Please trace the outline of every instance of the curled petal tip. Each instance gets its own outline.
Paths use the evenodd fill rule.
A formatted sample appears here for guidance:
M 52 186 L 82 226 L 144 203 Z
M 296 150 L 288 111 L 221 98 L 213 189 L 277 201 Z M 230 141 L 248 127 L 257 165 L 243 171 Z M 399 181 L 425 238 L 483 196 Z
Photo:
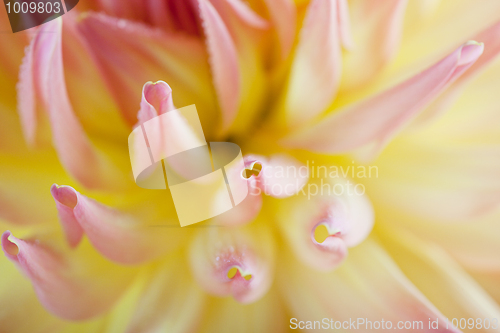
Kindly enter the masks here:
M 342 239 L 340 231 L 326 231 L 326 235 L 318 239 L 318 234 L 325 233 L 325 231 L 320 231 L 317 229 L 322 229 L 322 226 L 325 230 L 323 223 L 314 227 L 311 233 L 311 241 L 319 251 L 326 253 L 328 255 L 329 263 L 326 265 L 322 265 L 318 267 L 321 269 L 328 269 L 338 266 L 347 256 L 348 251 L 347 246 L 344 240 Z
M 464 44 L 460 50 L 459 60 L 458 65 L 459 66 L 467 65 L 473 63 L 480 57 L 484 50 L 484 45 L 483 43 L 479 43 L 475 41 L 469 41 Z
M 141 103 L 141 107 L 137 116 L 140 124 L 141 124 L 159 115 L 175 109 L 172 97 L 172 89 L 166 82 L 162 81 L 153 82 L 149 80 L 143 87 Z
M 321 215 L 319 223 L 315 223 L 313 218 L 311 225 L 311 240 L 315 258 L 309 262 L 318 269 L 323 270 L 330 270 L 341 264 L 347 255 L 347 245 L 344 238 L 350 231 L 352 222 L 346 205 L 340 200 L 336 200 L 325 207 L 325 212 Z
M 84 231 L 74 215 L 74 209 L 78 203 L 78 194 L 71 186 L 60 186 L 54 183 L 51 187 L 50 191 L 56 203 L 56 207 L 58 211 L 59 218 L 68 243 L 72 248 L 76 247 L 80 242 L 83 236 Z
M 19 248 L 16 243 L 8 239 L 12 236 L 12 235 L 10 231 L 6 230 L 2 235 L 1 240 L 2 245 L 2 249 L 7 257 L 12 260 L 17 260 L 17 256 L 19 252 Z
M 50 189 L 51 193 L 55 200 L 64 205 L 72 209 L 73 208 L 77 205 L 77 194 L 75 190 L 71 187 L 69 186 L 60 186 L 56 184 L 53 184 Z
M 92 258 L 88 261 L 81 262 L 75 265 L 70 265 L 68 261 L 87 260 L 77 256 L 66 256 L 47 246 L 38 240 L 30 241 L 15 238 L 9 230 L 2 234 L 2 249 L 6 255 L 31 282 L 41 304 L 50 312 L 62 318 L 70 320 L 84 320 L 94 317 L 107 311 L 121 295 L 125 287 L 129 283 L 131 275 L 118 267 L 104 268 L 103 276 L 98 279 L 94 279 L 95 267 L 100 266 L 104 262 L 99 262 L 100 258 Z M 106 263 L 105 267 L 109 267 L 109 263 Z
M 425 70 L 390 89 L 357 103 L 352 104 L 326 117 L 316 124 L 306 128 L 284 139 L 284 144 L 296 148 L 305 148 L 313 151 L 332 154 L 343 153 L 350 151 L 362 151 L 365 158 L 372 158 L 378 154 L 383 147 L 413 119 L 422 112 L 434 100 L 473 65 L 483 52 L 483 45 L 476 42 L 467 42 L 444 58 Z
M 274 251 L 271 239 L 267 229 L 256 234 L 250 229 L 246 232 L 242 232 L 241 229 L 223 230 L 213 230 L 199 233 L 191 245 L 190 252 L 191 268 L 197 281 L 204 290 L 211 294 L 219 296 L 231 296 L 239 302 L 245 304 L 253 302 L 261 298 L 268 290 L 272 281 L 272 270 L 274 258 Z
M 337 179 L 336 181 L 325 183 L 321 180 L 321 186 L 332 185 L 338 189 L 342 188 L 342 194 L 333 193 L 310 197 L 302 196 L 296 196 L 285 201 L 279 202 L 278 218 L 285 236 L 296 256 L 302 261 L 313 268 L 322 271 L 329 271 L 339 266 L 347 256 L 348 248 L 358 245 L 367 237 L 373 227 L 373 212 L 370 202 L 362 195 L 351 193 L 346 190 L 353 184 L 346 179 Z M 310 185 L 316 185 L 312 179 Z
M 54 183 L 51 190 L 68 243 L 72 248 L 77 246 L 85 233 L 95 248 L 104 256 L 113 261 L 125 264 L 135 264 L 142 263 L 160 255 L 177 244 L 182 235 L 174 231 L 170 232 L 170 237 L 154 231 L 142 224 L 140 219 L 133 215 L 116 210 L 104 205 L 81 194 L 69 186 L 59 186 Z

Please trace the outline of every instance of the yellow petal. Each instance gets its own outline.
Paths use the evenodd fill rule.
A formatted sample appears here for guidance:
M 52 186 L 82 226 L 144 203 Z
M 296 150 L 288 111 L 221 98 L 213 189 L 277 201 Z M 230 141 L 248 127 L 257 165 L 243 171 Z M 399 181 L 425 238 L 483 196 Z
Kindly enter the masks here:
M 406 232 L 396 229 L 385 229 L 382 233 L 385 245 L 402 271 L 431 302 L 448 318 L 500 318 L 500 307 L 476 281 L 436 243 L 425 242 Z
M 298 320 L 319 321 L 321 325 L 324 318 L 340 321 L 340 325 L 346 325 L 344 329 L 352 331 L 356 330 L 356 326 L 351 326 L 350 322 L 357 323 L 361 321 L 358 331 L 376 331 L 373 327 L 367 326 L 369 320 L 374 326 L 377 320 L 381 330 L 381 319 L 392 324 L 392 331 L 401 322 L 410 321 L 411 325 L 419 325 L 420 330 L 428 328 L 430 318 L 439 320 L 439 328 L 441 332 L 460 332 L 452 327 L 446 328 L 446 322 L 443 316 L 418 290 L 404 275 L 379 244 L 372 240 L 368 240 L 351 251 L 350 256 L 341 267 L 332 272 L 324 273 L 311 270 L 288 258 L 285 264 L 279 272 L 278 283 L 291 309 L 292 317 Z M 290 321 L 292 329 L 294 323 Z

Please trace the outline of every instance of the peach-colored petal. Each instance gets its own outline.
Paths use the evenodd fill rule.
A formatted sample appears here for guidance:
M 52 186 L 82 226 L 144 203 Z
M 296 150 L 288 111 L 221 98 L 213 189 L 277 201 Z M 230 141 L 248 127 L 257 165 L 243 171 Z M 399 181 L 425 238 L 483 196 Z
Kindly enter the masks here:
M 205 60 L 207 56 L 202 44 L 199 40 L 185 34 L 173 33 L 167 33 L 142 24 L 92 13 L 84 16 L 76 25 L 91 47 L 92 54 L 114 98 L 122 111 L 125 118 L 132 127 L 137 121 L 137 103 L 141 98 L 141 92 L 144 82 L 163 80 L 176 92 L 176 105 L 181 106 L 196 104 L 200 111 L 200 116 L 205 128 L 210 129 L 214 122 L 215 99 L 211 90 L 205 88 L 211 86 L 211 79 L 209 67 Z
M 350 7 L 352 15 L 353 38 L 356 46 L 350 48 L 349 52 L 346 52 L 343 57 L 343 75 L 340 89 L 344 91 L 355 89 L 369 81 L 374 79 L 381 70 L 396 54 L 399 48 L 403 27 L 403 18 L 404 18 L 407 0 L 391 0 L 379 2 L 365 1 L 352 1 Z
M 256 163 L 261 166 L 261 170 L 258 175 L 252 176 L 255 180 L 255 186 L 261 189 L 264 194 L 277 198 L 284 198 L 292 196 L 299 192 L 307 182 L 309 178 L 309 171 L 307 167 L 290 156 L 283 154 L 278 154 L 268 157 L 253 155 L 249 155 L 245 156 L 245 165 L 248 169 L 252 169 Z
M 206 0 L 198 0 L 199 9 L 202 20 L 202 25 L 205 33 L 207 46 L 210 56 L 210 63 L 214 80 L 214 84 L 218 97 L 219 103 L 222 113 L 222 125 L 226 130 L 231 124 L 235 118 L 239 105 L 239 101 L 241 93 L 240 88 L 240 74 L 236 47 L 227 27 L 216 10 L 210 2 Z
M 2 248 L 5 254 L 30 280 L 41 303 L 52 313 L 63 318 L 73 320 L 79 320 L 91 318 L 108 310 L 119 297 L 130 280 L 130 271 L 109 265 L 109 263 L 94 257 L 91 266 L 88 262 L 83 267 L 74 262 L 75 258 L 66 257 L 56 252 L 38 241 L 29 241 L 16 238 L 7 230 L 2 236 Z M 114 274 L 110 274 L 110 270 L 114 270 Z M 100 278 L 95 278 L 97 273 Z
M 398 229 L 384 230 L 383 237 L 385 246 L 403 272 L 429 300 L 449 318 L 498 318 L 500 314 L 500 307 L 481 287 L 474 279 L 437 244 L 423 241 L 409 233 Z M 491 327 L 489 331 L 495 331 Z
M 484 45 L 473 42 L 467 42 L 441 61 L 421 73 L 391 89 L 359 103 L 345 108 L 327 117 L 316 124 L 286 138 L 283 143 L 289 147 L 309 149 L 313 151 L 334 154 L 347 152 L 357 148 L 372 146 L 377 149 L 384 145 L 410 120 L 473 64 L 482 53 Z
M 356 246 L 366 239 L 372 229 L 374 222 L 374 213 L 370 202 L 366 196 L 357 189 L 351 180 L 338 178 L 332 180 L 312 179 L 304 189 L 305 193 L 279 202 L 277 217 L 281 228 L 296 256 L 306 264 L 316 269 L 326 271 L 334 269 L 341 264 L 346 257 L 348 248 Z M 315 234 L 318 228 L 325 228 L 329 235 L 324 239 L 316 239 Z
M 483 53 L 479 59 L 458 79 L 422 113 L 412 122 L 411 126 L 419 126 L 424 125 L 440 116 L 444 112 L 454 103 L 461 94 L 464 88 L 493 61 L 497 59 L 500 52 L 500 22 L 498 22 L 489 27 L 484 31 L 476 35 L 473 39 L 485 44 L 485 48 Z
M 269 289 L 273 279 L 274 251 L 274 243 L 269 230 L 267 226 L 255 222 L 250 225 L 236 228 L 216 227 L 209 227 L 199 230 L 198 234 L 190 245 L 190 258 L 191 268 L 196 279 L 201 287 L 210 294 L 221 296 L 232 295 L 239 303 L 251 303 L 261 298 Z
M 57 19 L 41 26 L 27 51 L 26 58 L 20 75 L 19 94 L 18 98 L 28 100 L 19 104 L 20 110 L 26 130 L 26 136 L 29 141 L 33 141 L 36 124 L 36 114 L 35 109 L 38 103 L 42 104 L 48 113 L 52 132 L 53 142 L 60 160 L 68 172 L 86 187 L 105 189 L 123 187 L 124 178 L 105 156 L 95 149 L 87 137 L 74 113 L 67 93 L 64 74 L 61 45 L 62 25 L 62 19 Z
M 481 284 L 481 285 L 488 293 L 492 298 L 496 300 L 498 305 L 500 302 L 500 287 L 498 283 L 500 279 L 500 270 L 487 270 L 483 271 L 481 270 L 477 271 L 471 270 L 469 272 L 477 282 Z
M 180 228 L 161 228 L 157 225 L 148 225 L 143 221 L 150 218 L 146 212 L 143 216 L 136 216 L 118 211 L 94 201 L 79 193 L 69 186 L 58 186 L 54 184 L 50 190 L 56 201 L 58 210 L 69 242 L 72 246 L 76 246 L 81 236 L 81 232 L 75 224 L 76 221 L 95 248 L 106 257 L 116 262 L 126 264 L 137 264 L 151 260 L 165 253 L 179 244 L 186 233 L 181 233 Z
M 341 73 L 341 59 L 340 38 L 338 14 L 338 1 L 322 0 L 313 0 L 309 5 L 300 34 L 299 41 L 292 65 L 285 99 L 286 125 L 295 127 L 324 111 L 333 100 L 336 95 Z
M 278 286 L 285 297 L 294 317 L 300 320 L 321 321 L 325 318 L 330 318 L 343 324 L 346 330 L 356 330 L 367 332 L 376 331 L 374 327 L 366 326 L 377 321 L 381 324 L 381 320 L 392 323 L 392 332 L 400 321 L 422 321 L 420 328 L 413 327 L 415 331 L 428 329 L 429 319 L 439 320 L 439 326 L 436 331 L 443 332 L 461 332 L 451 326 L 446 328 L 446 319 L 418 290 L 404 275 L 379 244 L 370 240 L 353 249 L 344 264 L 335 271 L 326 273 L 314 271 L 302 266 L 291 258 L 286 261 L 278 278 Z M 362 319 L 357 330 L 358 319 Z M 287 274 L 291 270 L 295 274 Z M 350 325 L 350 321 L 354 323 L 354 327 Z M 379 330 L 383 330 L 380 325 Z
M 295 4 L 292 0 L 264 0 L 268 9 L 279 40 L 281 51 L 281 59 L 285 59 L 289 55 L 292 48 L 295 37 L 296 29 L 296 22 L 297 12 Z

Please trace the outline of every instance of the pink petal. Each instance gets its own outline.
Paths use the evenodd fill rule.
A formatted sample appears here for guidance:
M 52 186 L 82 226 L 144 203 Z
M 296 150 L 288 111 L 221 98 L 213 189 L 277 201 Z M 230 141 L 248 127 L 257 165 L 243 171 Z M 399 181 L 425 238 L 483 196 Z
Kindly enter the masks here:
M 97 1 L 103 10 L 110 15 L 126 19 L 135 20 L 141 20 L 145 19 L 146 15 L 146 8 L 144 0 L 130 0 L 126 2 L 115 0 L 97 0 Z
M 193 0 L 187 1 L 167 0 L 171 13 L 171 14 L 175 21 L 179 30 L 197 36 L 201 34 L 199 30 L 199 22 L 197 18 L 196 11 L 196 1 Z
M 257 177 L 253 176 L 246 180 L 246 184 L 244 182 L 237 185 L 245 185 L 248 187 L 248 193 L 245 199 L 238 204 L 232 209 L 224 213 L 213 218 L 211 224 L 216 225 L 232 226 L 243 225 L 252 222 L 257 217 L 261 210 L 263 204 L 262 191 L 259 187 Z M 233 166 L 235 167 L 227 169 L 227 179 L 234 179 L 242 176 L 242 171 L 238 165 Z M 250 168 L 244 160 L 245 168 L 249 169 Z
M 143 87 L 141 103 L 141 107 L 137 116 L 139 120 L 139 125 L 159 115 L 175 109 L 172 97 L 172 91 L 169 85 L 163 81 L 159 81 L 155 83 L 147 82 Z
M 197 236 L 190 245 L 190 257 L 191 269 L 199 285 L 208 293 L 219 296 L 225 296 L 232 295 L 239 303 L 251 303 L 262 297 L 269 289 L 273 279 L 274 245 L 269 228 L 257 222 L 243 228 L 210 227 L 204 230 L 200 229 Z M 228 273 L 234 268 L 238 269 L 232 278 L 228 277 Z
M 351 24 L 349 14 L 349 9 L 348 5 L 347 0 L 339 0 L 338 5 L 339 26 L 340 38 L 344 47 L 350 51 L 354 46 L 354 42 L 352 38 L 351 29 Z
M 37 117 L 39 116 L 36 104 L 36 90 L 33 74 L 33 63 L 32 44 L 26 49 L 26 53 L 19 71 L 19 83 L 17 87 L 17 94 L 22 97 L 18 99 L 18 109 L 23 131 L 24 137 L 29 146 L 33 146 L 35 143 L 35 138 L 38 121 Z
M 253 175 L 244 181 L 241 177 L 247 178 L 246 171 L 248 169 L 252 169 L 253 161 L 249 163 L 246 157 L 242 160 L 242 164 L 236 163 L 225 168 L 226 172 L 226 177 L 232 185 L 231 193 L 234 199 L 236 192 L 247 193 L 246 197 L 236 204 L 236 206 L 224 213 L 213 218 L 210 224 L 215 225 L 233 226 L 242 225 L 252 222 L 260 212 L 263 204 L 262 191 L 259 187 L 257 177 Z M 211 142 L 212 155 L 214 153 L 214 147 Z M 241 170 L 243 166 L 246 170 Z M 241 188 L 246 187 L 247 189 Z
M 248 195 L 242 202 L 232 209 L 224 213 L 213 218 L 213 225 L 235 226 L 247 224 L 252 222 L 257 216 L 260 212 L 262 207 L 263 201 L 263 197 L 259 194 L 255 194 L 249 193 Z
M 336 95 L 341 73 L 341 56 L 338 13 L 338 1 L 322 0 L 313 0 L 309 6 L 300 35 L 300 39 L 297 48 L 290 73 L 284 108 L 286 113 L 286 125 L 295 127 L 323 112 L 333 100 Z
M 274 27 L 276 30 L 281 50 L 281 59 L 286 59 L 290 53 L 291 49 L 292 49 L 296 31 L 296 20 L 297 12 L 295 4 L 292 0 L 264 0 L 269 11 Z
M 32 142 L 34 137 L 34 131 L 36 124 L 36 113 L 34 109 L 37 103 L 41 103 L 48 112 L 52 131 L 53 142 L 60 160 L 67 171 L 81 183 L 89 188 L 101 188 L 123 187 L 124 179 L 120 179 L 120 175 L 105 157 L 94 148 L 87 137 L 74 113 L 67 93 L 65 81 L 61 46 L 62 20 L 56 19 L 42 26 L 33 40 L 27 53 L 21 73 L 18 89 L 20 100 L 27 100 L 19 103 L 20 111 L 23 119 L 23 124 L 27 127 L 25 131 L 27 139 Z
M 422 113 L 418 116 L 412 124 L 414 126 L 424 125 L 440 116 L 456 101 L 465 87 L 493 61 L 498 58 L 500 51 L 500 22 L 498 22 L 489 27 L 484 31 L 476 35 L 473 39 L 485 44 L 484 54 L 471 66 L 469 70 L 458 79 Z
M 50 314 L 43 306 L 37 298 L 37 296 L 32 287 L 31 283 L 12 263 L 6 255 L 0 255 L 0 270 L 2 273 L 2 283 L 0 286 L 0 305 L 3 309 L 0 319 L 0 326 L 4 332 L 38 332 L 49 331 L 57 329 L 63 325 L 62 320 Z M 26 320 L 26 313 L 29 313 L 30 320 Z
M 246 3 L 241 0 L 224 0 L 228 7 L 232 11 L 228 14 L 230 15 L 238 17 L 241 21 L 250 27 L 257 29 L 265 30 L 265 29 L 269 28 L 269 23 L 264 19 L 258 15 L 249 7 L 247 3 Z M 221 0 L 212 0 L 212 3 L 217 2 L 221 2 Z
M 146 2 L 147 11 L 149 19 L 153 26 L 161 27 L 169 31 L 173 31 L 176 29 L 174 17 L 174 13 L 169 10 L 168 6 L 169 2 L 162 0 L 150 0 Z
M 209 125 L 214 122 L 215 112 L 215 97 L 206 87 L 211 85 L 211 79 L 209 67 L 206 63 L 206 54 L 200 41 L 184 34 L 166 33 L 145 25 L 124 20 L 120 20 L 100 14 L 88 14 L 77 23 L 77 27 L 91 47 L 92 54 L 108 86 L 128 123 L 132 126 L 137 123 L 137 103 L 141 98 L 141 92 L 145 82 L 163 80 L 176 92 L 176 105 L 187 105 L 196 104 L 201 111 L 201 117 L 204 124 Z
M 255 185 L 265 194 L 277 198 L 284 198 L 295 195 L 302 189 L 309 179 L 309 172 L 307 167 L 290 156 L 277 154 L 273 155 L 268 158 L 256 155 L 249 155 L 245 156 L 245 164 L 248 170 L 256 163 L 260 164 L 262 168 L 258 176 L 253 176 L 256 182 Z
M 344 153 L 370 144 L 378 148 L 383 145 L 395 135 L 398 131 L 430 102 L 453 82 L 475 62 L 482 53 L 484 45 L 474 42 L 468 42 L 460 47 L 454 52 L 430 68 L 393 88 L 357 104 L 350 106 L 327 117 L 318 123 L 286 138 L 283 142 L 287 147 L 301 148 L 323 153 L 334 154 Z
M 131 278 L 130 271 L 115 266 L 93 257 L 92 262 L 82 262 L 83 258 L 62 256 L 46 246 L 41 244 L 37 241 L 25 241 L 14 237 L 7 230 L 2 236 L 2 248 L 5 254 L 30 280 L 40 301 L 49 311 L 58 316 L 70 320 L 81 320 L 93 317 L 107 311 L 121 295 Z M 95 278 L 96 274 L 99 274 L 99 278 Z
M 217 93 L 220 107 L 222 111 L 222 125 L 224 129 L 228 128 L 235 118 L 239 107 L 240 92 L 240 75 L 237 50 L 226 25 L 210 2 L 206 0 L 198 0 L 200 13 L 203 23 L 203 28 L 205 33 L 207 46 L 210 56 L 210 63 L 214 80 L 215 89 Z
M 152 221 L 150 216 L 146 213 L 137 217 L 131 214 L 123 213 L 101 204 L 79 193 L 69 186 L 58 186 L 54 184 L 50 190 L 56 201 L 61 220 L 69 242 L 72 246 L 76 246 L 81 238 L 81 230 L 76 226 L 77 222 L 94 247 L 104 256 L 116 262 L 124 264 L 137 264 L 152 260 L 167 252 L 178 245 L 184 234 L 180 233 L 180 228 L 164 228 L 163 233 L 158 225 L 148 225 L 142 221 L 147 220 Z
M 98 68 L 92 58 L 92 44 L 88 44 L 76 27 L 81 18 L 78 13 L 72 11 L 65 16 L 62 40 L 62 48 L 66 86 L 73 110 L 75 114 L 85 131 L 99 144 L 97 140 L 110 141 L 115 141 L 127 136 L 130 131 L 130 126 L 126 122 L 118 105 L 114 100 L 110 90 L 106 85 Z M 116 154 L 116 145 L 109 147 L 104 146 L 106 155 L 111 156 Z M 126 158 L 126 153 L 123 149 L 121 158 Z M 117 162 L 121 165 L 123 159 Z
M 500 270 L 492 270 L 486 271 L 478 270 L 480 271 L 475 271 L 469 272 L 477 282 L 481 284 L 482 288 L 487 292 L 489 296 L 493 297 L 497 305 L 500 301 L 500 287 L 498 283 L 500 276 Z
M 69 244 L 72 247 L 76 247 L 80 242 L 83 236 L 83 230 L 81 226 L 78 222 L 74 214 L 73 210 L 77 204 L 77 197 L 74 191 L 71 187 L 63 186 L 59 187 L 55 183 L 50 190 L 53 197 L 56 203 L 56 206 L 62 226 Z
M 242 0 L 210 0 L 211 5 L 221 21 L 221 31 L 214 30 L 211 32 L 205 29 L 206 43 L 212 57 L 212 72 L 216 91 L 221 86 L 223 90 L 232 89 L 225 95 L 219 94 L 219 105 L 223 113 L 222 119 L 223 123 L 222 130 L 217 134 L 219 138 L 227 131 L 235 135 L 242 135 L 249 130 L 249 124 L 257 121 L 264 104 L 269 81 L 266 67 L 263 63 L 262 55 L 263 47 L 266 43 L 266 35 L 268 27 L 268 22 L 258 15 Z M 225 127 L 224 122 L 226 117 L 224 109 L 224 99 L 234 99 L 236 107 L 229 116 L 232 120 Z M 211 52 L 215 46 L 220 48 L 233 47 L 234 44 L 235 58 L 233 69 L 232 51 L 223 55 L 216 63 L 215 59 L 220 56 Z M 222 35 L 218 37 L 212 37 L 209 33 L 220 34 L 226 29 L 231 39 L 227 45 L 223 44 Z M 218 72 L 224 73 L 226 79 L 224 82 L 222 76 Z M 236 82 L 238 86 L 234 88 L 230 85 Z M 238 93 L 229 95 L 237 89 Z M 204 21 L 204 15 L 200 16 Z M 223 66 L 231 66 L 226 68 Z
M 407 0 L 388 0 L 381 2 L 361 1 L 353 2 L 351 7 L 353 34 L 356 38 L 356 47 L 351 46 L 348 53 L 347 51 L 344 55 L 343 69 L 345 74 L 342 78 L 341 91 L 353 91 L 364 84 L 375 78 L 388 62 L 392 60 L 399 49 L 403 28 L 403 24 L 406 11 Z M 352 40 L 347 43 L 352 46 Z
M 348 258 L 341 267 L 334 271 L 325 273 L 311 270 L 289 257 L 285 263 L 282 274 L 278 276 L 278 285 L 290 308 L 292 317 L 313 321 L 317 320 L 321 322 L 322 318 L 330 318 L 334 321 L 347 322 L 346 327 L 355 327 L 360 318 L 359 331 L 370 332 L 376 331 L 373 325 L 377 320 L 381 325 L 381 320 L 392 323 L 391 329 L 379 327 L 381 331 L 395 331 L 398 322 L 413 321 L 422 321 L 418 330 L 415 326 L 414 331 L 423 330 L 428 330 L 429 319 L 434 320 L 438 319 L 438 326 L 435 332 L 461 332 L 450 325 L 446 328 L 446 319 L 418 290 L 405 276 L 381 246 L 373 241 L 365 241 L 362 245 L 352 250 Z M 292 270 L 295 274 L 283 274 Z M 371 329 L 367 320 L 372 323 Z M 354 312 L 357 318 L 352 318 Z M 354 325 L 349 324 L 354 321 Z
M 279 202 L 277 218 L 289 244 L 296 256 L 306 264 L 318 270 L 329 271 L 339 266 L 347 256 L 347 248 L 354 247 L 358 245 L 367 238 L 374 225 L 374 213 L 370 201 L 363 193 L 358 193 L 353 182 L 347 179 L 324 180 L 312 179 L 305 189 L 306 194 L 298 196 Z M 316 229 L 326 227 L 329 235 L 324 241 L 318 241 L 315 237 Z

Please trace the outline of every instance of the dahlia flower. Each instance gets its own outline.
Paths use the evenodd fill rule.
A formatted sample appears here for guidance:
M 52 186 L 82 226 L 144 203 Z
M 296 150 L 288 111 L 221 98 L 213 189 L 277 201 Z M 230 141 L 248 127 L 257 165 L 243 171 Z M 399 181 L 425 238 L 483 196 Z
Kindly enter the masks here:
M 500 316 L 500 115 L 500 0 L 382 0 L 128 0 L 83 0 L 66 15 L 24 32 L 10 34 L 6 14 L 1 14 L 0 76 L 2 91 L 0 118 L 0 216 L 2 256 L 0 260 L 0 332 L 278 332 L 298 329 L 359 331 L 402 330 L 434 332 L 498 331 Z M 253 192 L 235 209 L 204 222 L 181 228 L 169 191 L 138 188 L 132 175 L 127 139 L 133 128 L 154 117 L 195 103 L 207 141 L 233 142 L 241 146 L 247 170 L 242 169 Z M 181 135 L 189 136 L 190 127 L 178 127 Z

